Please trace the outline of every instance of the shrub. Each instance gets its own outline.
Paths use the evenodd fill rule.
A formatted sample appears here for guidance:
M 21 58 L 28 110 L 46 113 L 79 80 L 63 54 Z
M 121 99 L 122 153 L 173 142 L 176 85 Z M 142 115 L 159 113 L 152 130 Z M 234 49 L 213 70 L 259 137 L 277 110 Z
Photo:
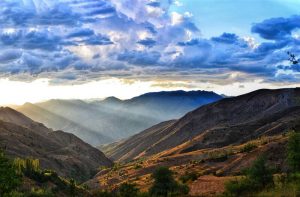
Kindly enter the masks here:
M 256 145 L 253 143 L 248 143 L 242 147 L 240 151 L 242 153 L 247 152 L 247 153 L 255 149 L 256 147 L 257 149 L 257 145 Z
M 55 197 L 55 196 L 51 191 L 42 189 L 35 189 L 33 188 L 29 194 L 25 195 L 27 197 Z
M 69 184 L 69 193 L 71 197 L 75 196 L 76 190 L 76 184 L 74 179 L 70 179 Z
M 42 183 L 46 181 L 44 176 L 41 173 L 39 161 L 38 159 L 29 159 L 31 158 L 24 159 L 16 158 L 14 161 L 14 165 L 17 169 L 17 171 L 19 174 L 23 174 L 28 177 L 38 182 Z
M 219 162 L 223 162 L 227 160 L 229 155 L 233 154 L 230 152 L 225 151 L 227 150 L 222 150 L 220 151 L 212 151 L 208 153 L 208 161 Z
M 138 169 L 142 168 L 142 165 L 138 164 L 135 164 L 134 167 L 134 169 Z
M 261 157 L 260 157 L 255 161 L 254 162 L 250 168 L 245 171 L 246 172 L 246 176 L 240 180 L 236 180 L 228 182 L 225 185 L 225 196 L 244 196 L 241 194 L 249 193 L 247 194 L 259 191 L 267 187 L 268 186 L 273 185 L 273 181 L 272 170 L 266 166 L 266 160 L 264 156 L 263 156 Z
M 225 183 L 225 191 L 224 196 L 229 196 L 238 197 L 247 192 L 251 189 L 251 185 L 248 179 L 244 178 L 240 180 L 236 180 L 230 181 Z
M 188 193 L 188 187 L 183 185 L 178 184 L 175 180 L 173 176 L 173 172 L 166 167 L 161 167 L 157 169 L 156 169 L 152 176 L 154 178 L 154 182 L 152 186 L 149 191 L 150 195 L 153 196 L 158 197 L 177 196 Z
M 121 165 L 118 163 L 114 163 L 114 164 L 112 168 L 113 171 L 116 171 L 121 168 Z
M 189 181 L 193 181 L 197 180 L 199 175 L 195 172 L 187 172 L 178 179 L 183 183 L 187 183 Z
M 14 191 L 21 183 L 21 177 L 17 172 L 17 170 L 11 161 L 7 158 L 6 157 L 2 151 L 0 149 L 0 196 L 4 196 Z
M 97 192 L 93 192 L 92 195 L 94 197 L 117 197 L 117 195 L 111 192 L 107 191 L 95 191 Z
M 272 169 L 269 168 L 266 164 L 266 159 L 264 156 L 260 156 L 256 161 L 255 160 L 252 166 L 247 170 L 246 175 L 247 177 L 252 183 L 256 188 L 264 188 L 269 185 L 272 184 L 273 184 L 273 180 Z
M 148 193 L 144 192 L 140 193 L 139 192 L 138 197 L 150 197 L 150 195 Z
M 296 172 L 300 172 L 300 133 L 292 132 L 289 136 L 288 144 L 287 149 L 287 157 L 288 163 L 291 169 L 294 173 Z
M 124 183 L 119 187 L 118 191 L 119 189 L 119 196 L 122 197 L 137 197 L 138 195 L 139 190 L 136 186 L 135 184 L 125 183 Z

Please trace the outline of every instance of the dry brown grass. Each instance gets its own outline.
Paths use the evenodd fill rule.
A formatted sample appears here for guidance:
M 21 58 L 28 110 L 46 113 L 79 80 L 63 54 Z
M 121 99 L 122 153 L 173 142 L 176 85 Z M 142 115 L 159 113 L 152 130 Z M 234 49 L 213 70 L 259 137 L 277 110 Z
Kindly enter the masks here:
M 194 196 L 215 196 L 223 193 L 225 189 L 224 184 L 226 182 L 233 179 L 233 177 L 218 177 L 210 175 L 206 175 L 208 176 L 204 176 L 197 178 L 199 179 L 193 182 L 193 183 L 189 185 L 190 189 L 190 191 L 189 195 Z
M 119 168 L 115 170 L 105 170 L 104 173 L 100 173 L 95 182 L 95 179 L 88 184 L 92 189 L 94 188 L 109 189 L 118 187 L 122 182 L 129 182 L 136 183 L 142 191 L 146 191 L 151 186 L 152 182 L 151 174 L 158 166 L 167 166 L 175 173 L 174 175 L 177 180 L 187 172 L 196 172 L 200 175 L 199 179 L 190 184 L 191 190 L 191 194 L 196 195 L 216 194 L 222 192 L 224 189 L 224 181 L 234 175 L 238 175 L 241 170 L 250 166 L 253 160 L 255 160 L 258 155 L 265 153 L 278 156 L 279 157 L 274 159 L 275 164 L 280 163 L 280 155 L 279 150 L 282 149 L 287 139 L 283 136 L 279 135 L 277 136 L 269 137 L 265 137 L 238 145 L 212 149 L 204 149 L 191 152 L 161 157 L 157 155 L 149 158 L 141 159 L 119 166 Z M 257 145 L 257 147 L 249 152 L 240 153 L 240 149 L 248 143 L 253 143 Z M 228 155 L 227 159 L 223 161 L 216 161 L 209 159 L 210 157 L 222 154 Z M 136 165 L 140 165 L 137 169 Z

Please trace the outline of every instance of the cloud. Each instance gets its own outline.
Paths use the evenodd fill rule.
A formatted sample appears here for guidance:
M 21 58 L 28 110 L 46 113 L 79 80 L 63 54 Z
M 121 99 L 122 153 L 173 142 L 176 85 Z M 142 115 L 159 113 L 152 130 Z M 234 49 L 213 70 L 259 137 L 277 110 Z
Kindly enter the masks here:
M 280 72 L 291 72 L 293 80 L 297 80 L 299 69 L 286 64 L 286 51 L 300 52 L 300 39 L 292 35 L 300 27 L 298 15 L 285 18 L 272 18 L 253 24 L 251 31 L 265 40 L 259 43 L 242 37 L 235 33 L 225 32 L 221 35 L 210 38 L 202 38 L 201 33 L 201 28 L 194 24 L 193 15 L 188 12 L 182 13 L 173 8 L 178 5 L 177 1 L 165 0 L 107 0 L 13 0 L 2 0 L 0 4 L 0 76 L 24 79 L 24 75 L 32 75 L 26 79 L 32 79 L 47 76 L 56 83 L 64 81 L 84 82 L 100 79 L 105 76 L 125 78 L 131 78 L 138 77 L 144 80 L 159 76 L 191 77 L 191 79 L 216 83 L 235 81 L 230 77 L 233 72 L 239 76 L 252 76 L 245 79 L 238 77 L 234 80 L 244 80 L 252 78 L 259 78 L 266 81 L 270 81 L 277 77 L 283 78 Z
M 86 37 L 94 35 L 94 31 L 92 29 L 84 28 L 79 28 L 81 29 L 77 29 L 73 31 L 69 34 L 67 36 L 68 38 L 81 37 Z
M 217 37 L 212 37 L 211 40 L 217 42 L 229 44 L 232 44 L 238 42 L 238 36 L 232 33 L 223 33 L 221 36 Z
M 107 37 L 100 34 L 98 34 L 96 35 L 90 36 L 90 37 L 82 41 L 86 44 L 89 45 L 109 45 L 114 43 Z
M 62 41 L 60 37 L 55 35 L 47 30 L 30 30 L 28 31 L 24 30 L 20 30 L 18 31 L 8 32 L 4 32 L 0 35 L 0 39 L 3 45 L 9 46 L 13 46 L 20 49 L 34 49 L 51 50 L 55 50 L 59 48 Z
M 0 12 L 0 26 L 6 27 L 9 26 L 19 26 L 42 25 L 69 25 L 67 26 L 77 25 L 80 21 L 80 14 L 74 13 L 68 4 L 61 1 L 57 1 L 55 0 L 51 2 L 42 0 L 38 2 L 29 0 L 25 1 L 16 0 L 16 1 L 3 0 L 0 4 L 2 8 Z
M 252 28 L 251 31 L 258 34 L 263 38 L 269 40 L 281 40 L 291 36 L 292 31 L 298 28 L 300 28 L 300 15 L 296 15 L 288 18 L 284 18 L 280 17 L 281 18 L 274 18 L 268 19 L 260 23 L 255 24 Z
M 145 51 L 138 51 L 134 50 L 132 51 L 124 51 L 123 53 L 119 54 L 117 59 L 121 61 L 125 61 L 131 64 L 138 65 L 150 65 L 154 66 L 157 65 L 161 56 L 162 55 L 158 52 L 154 51 L 149 52 Z
M 155 7 L 160 7 L 161 3 L 160 5 L 160 2 L 156 1 L 154 1 L 147 3 L 148 6 Z
M 138 44 L 143 45 L 149 47 L 153 47 L 156 43 L 156 41 L 150 38 L 145 38 L 147 39 L 144 39 L 137 41 Z
M 7 63 L 15 60 L 20 58 L 22 55 L 22 51 L 18 50 L 5 50 L 7 51 L 2 51 L 4 52 L 0 53 L 0 64 Z

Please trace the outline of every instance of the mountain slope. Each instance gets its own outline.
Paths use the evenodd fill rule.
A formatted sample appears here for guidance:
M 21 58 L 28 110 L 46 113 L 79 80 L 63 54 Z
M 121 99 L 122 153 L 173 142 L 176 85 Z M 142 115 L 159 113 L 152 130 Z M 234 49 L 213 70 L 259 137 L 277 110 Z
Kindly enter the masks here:
M 201 191 L 206 189 L 205 182 L 214 180 L 205 180 L 206 174 L 217 180 L 221 178 L 225 180 L 238 179 L 245 168 L 249 168 L 258 156 L 265 155 L 267 165 L 283 173 L 288 172 L 287 155 L 287 144 L 290 136 L 288 132 L 293 130 L 299 133 L 300 129 L 300 88 L 294 89 L 260 90 L 232 98 L 227 98 L 201 107 L 187 114 L 178 120 L 160 123 L 125 140 L 101 147 L 109 157 L 119 161 L 120 166 L 116 169 L 101 170 L 95 177 L 85 183 L 92 189 L 105 189 L 118 187 L 121 183 L 131 181 L 144 190 L 148 189 L 153 183 L 151 175 L 157 168 L 163 166 L 168 167 L 175 172 L 176 179 L 180 179 L 190 173 L 200 177 L 195 181 L 189 180 L 190 192 L 196 196 L 208 196 Z M 216 195 L 216 184 L 210 189 L 212 197 Z M 224 180 L 222 186 L 224 191 Z
M 55 170 L 62 176 L 72 177 L 78 180 L 84 180 L 90 177 L 96 171 L 99 166 L 111 166 L 112 162 L 108 159 L 107 159 L 103 153 L 84 142 L 72 134 L 66 133 L 62 131 L 54 131 L 45 127 L 43 124 L 35 122 L 22 114 L 10 108 L 2 108 L 0 110 L 0 145 L 10 157 L 35 158 L 40 160 L 42 168 L 46 168 Z
M 97 132 L 83 126 L 62 116 L 58 114 L 55 114 L 37 105 L 29 103 L 26 103 L 21 107 L 18 109 L 27 116 L 29 116 L 36 121 L 44 123 L 46 126 L 52 128 L 56 130 L 61 130 L 69 132 L 74 134 L 86 142 L 89 142 L 90 144 L 95 146 L 101 144 L 113 141 L 112 139 Z
M 300 102 L 300 89 L 259 90 L 251 93 L 236 97 L 223 99 L 219 101 L 201 107 L 187 114 L 177 121 L 171 123 L 166 127 L 158 125 L 152 129 L 151 135 L 145 135 L 150 132 L 147 130 L 115 146 L 105 148 L 110 150 L 107 155 L 116 160 L 127 161 L 136 158 L 158 154 L 163 155 L 175 154 L 199 150 L 205 148 L 214 148 L 221 147 L 232 144 L 237 144 L 264 135 L 268 135 L 283 132 L 289 128 L 297 126 L 298 114 Z M 139 139 L 140 144 L 132 146 L 133 139 Z M 147 144 L 151 141 L 151 147 Z M 149 142 L 144 145 L 145 140 Z M 130 155 L 131 151 L 135 153 Z M 131 150 L 127 152 L 123 150 Z
M 49 127 L 56 129 L 62 129 L 75 134 L 93 145 L 97 145 L 128 137 L 135 134 L 139 131 L 147 128 L 157 123 L 171 119 L 178 118 L 187 112 L 205 104 L 221 99 L 222 97 L 212 92 L 200 91 L 193 91 L 189 92 L 179 91 L 165 92 L 149 93 L 127 100 L 120 100 L 114 97 L 110 97 L 101 101 L 86 102 L 78 100 L 52 100 L 42 103 L 28 104 L 15 108 L 35 120 L 43 123 Z M 99 134 L 100 137 L 95 137 L 94 133 Z
M 163 122 L 153 126 L 140 133 L 133 136 L 126 140 L 125 140 L 115 143 L 107 145 L 100 146 L 100 149 L 112 158 L 112 159 L 124 161 L 125 160 L 132 159 L 136 157 L 145 150 L 146 147 L 151 147 L 154 143 L 158 141 L 164 137 L 163 131 L 167 129 L 169 127 L 176 122 L 175 120 L 171 120 L 169 121 Z

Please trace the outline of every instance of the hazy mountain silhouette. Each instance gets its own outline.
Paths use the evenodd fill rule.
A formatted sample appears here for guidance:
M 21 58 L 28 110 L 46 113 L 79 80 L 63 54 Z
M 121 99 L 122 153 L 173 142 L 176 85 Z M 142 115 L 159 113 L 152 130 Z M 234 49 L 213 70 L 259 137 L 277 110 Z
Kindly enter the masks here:
M 94 145 L 98 145 L 120 139 L 128 137 L 140 131 L 160 122 L 171 119 L 178 118 L 188 112 L 202 105 L 216 101 L 223 97 L 212 92 L 200 91 L 192 91 L 188 92 L 182 91 L 173 91 L 169 92 L 161 92 L 149 93 L 127 100 L 123 100 L 113 97 L 109 97 L 103 100 L 89 102 L 78 100 L 50 100 L 42 103 L 30 104 L 28 103 L 22 106 L 15 108 L 35 120 L 43 123 L 47 126 L 56 129 L 61 129 L 73 133 L 87 142 Z

